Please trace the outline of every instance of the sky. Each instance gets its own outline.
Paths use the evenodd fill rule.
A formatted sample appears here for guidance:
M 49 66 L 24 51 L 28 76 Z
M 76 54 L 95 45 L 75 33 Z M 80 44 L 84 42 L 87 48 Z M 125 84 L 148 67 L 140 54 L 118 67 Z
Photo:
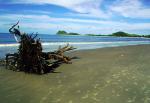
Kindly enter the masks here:
M 90 33 L 99 34 L 110 34 L 119 31 L 123 31 L 128 33 L 144 35 L 150 34 L 150 0 L 0 0 L 0 32 L 8 32 L 8 29 L 19 20 L 20 21 L 19 25 L 20 25 L 21 30 L 28 33 L 37 32 L 41 34 L 54 34 L 59 30 L 64 30 L 68 32 L 74 32 L 84 34 L 92 34 Z

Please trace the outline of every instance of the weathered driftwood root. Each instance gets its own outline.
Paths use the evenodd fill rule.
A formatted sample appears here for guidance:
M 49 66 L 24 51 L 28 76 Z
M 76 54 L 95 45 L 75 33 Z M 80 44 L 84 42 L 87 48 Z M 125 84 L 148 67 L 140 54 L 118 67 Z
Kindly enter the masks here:
M 70 51 L 75 49 L 77 48 L 73 48 L 75 47 L 69 45 L 68 43 L 67 45 L 61 48 L 60 46 L 59 49 L 57 51 L 51 52 L 43 53 L 44 58 L 48 59 L 52 59 L 61 61 L 68 64 L 73 63 L 71 61 L 71 57 L 66 56 L 65 57 L 64 52 Z
M 6 57 L 5 61 L 7 65 L 6 64 L 6 69 L 9 65 L 10 66 L 12 67 L 9 69 L 14 69 L 12 70 L 17 69 L 17 65 L 18 55 L 17 53 L 12 54 L 8 53 L 7 55 L 6 53 Z
M 6 63 L 4 59 L 0 59 L 0 66 L 5 66 L 5 62 Z
M 29 35 L 25 33 L 23 35 L 20 31 L 18 26 L 18 28 L 14 28 L 18 25 L 19 22 L 16 23 L 18 24 L 13 25 L 9 30 L 9 32 L 15 36 L 16 41 L 20 43 L 19 48 L 17 53 L 11 54 L 6 54 L 6 65 L 8 66 L 12 66 L 16 68 L 15 70 L 20 71 L 42 74 L 42 73 L 46 73 L 50 72 L 54 70 L 54 67 L 56 67 L 62 63 L 71 63 L 71 58 L 67 56 L 64 55 L 64 51 L 65 52 L 76 49 L 74 47 L 69 45 L 69 44 L 63 47 L 59 47 L 59 49 L 53 52 L 42 52 L 42 46 L 40 40 L 41 39 L 35 39 L 37 36 L 37 34 L 34 35 L 34 34 Z

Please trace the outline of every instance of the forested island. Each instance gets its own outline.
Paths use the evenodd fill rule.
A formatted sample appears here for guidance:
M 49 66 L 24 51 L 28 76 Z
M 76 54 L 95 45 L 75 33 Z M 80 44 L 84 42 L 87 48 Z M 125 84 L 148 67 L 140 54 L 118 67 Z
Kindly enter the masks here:
M 67 32 L 63 30 L 60 30 L 56 33 L 59 35 L 79 35 L 81 34 L 70 32 L 71 33 L 67 33 Z
M 69 35 L 67 36 L 72 35 L 78 35 L 91 36 L 108 36 L 121 37 L 143 37 L 150 38 L 150 35 L 144 35 L 136 34 L 132 34 L 121 31 L 116 32 L 111 34 L 106 35 L 98 34 L 86 34 L 72 33 L 74 32 L 69 33 L 63 30 L 59 30 L 56 34 L 61 35 Z
M 150 35 L 145 35 L 133 34 L 128 33 L 120 31 L 118 32 L 113 33 L 110 35 L 109 36 L 124 37 L 145 37 L 150 38 Z

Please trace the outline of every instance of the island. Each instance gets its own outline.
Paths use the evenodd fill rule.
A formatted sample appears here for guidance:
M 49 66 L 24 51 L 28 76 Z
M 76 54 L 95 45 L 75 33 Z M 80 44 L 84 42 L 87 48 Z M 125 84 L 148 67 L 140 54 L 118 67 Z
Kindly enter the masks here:
M 67 33 L 67 32 L 63 30 L 59 30 L 56 34 L 61 35 L 79 35 L 81 34 L 70 32 L 71 33 Z
M 121 31 L 113 33 L 109 36 L 123 37 L 141 37 L 145 35 L 132 34 L 131 34 Z
M 119 37 L 143 37 L 150 38 L 150 35 L 146 35 L 134 34 L 127 33 L 122 31 L 120 31 L 110 34 L 105 35 L 99 34 L 84 34 L 87 36 L 106 36 Z
M 121 31 L 116 32 L 111 34 L 105 34 L 107 35 L 101 34 L 82 34 L 71 32 L 69 33 L 63 30 L 59 30 L 56 34 L 61 35 L 65 35 L 69 36 L 72 35 L 76 35 L 89 36 L 107 36 L 120 37 L 141 37 L 150 38 L 150 35 L 146 35 L 134 34 L 128 33 Z

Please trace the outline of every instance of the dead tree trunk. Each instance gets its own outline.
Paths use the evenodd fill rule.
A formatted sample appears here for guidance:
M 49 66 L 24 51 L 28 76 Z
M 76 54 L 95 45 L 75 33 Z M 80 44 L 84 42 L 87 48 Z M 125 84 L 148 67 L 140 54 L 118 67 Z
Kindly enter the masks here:
M 29 35 L 25 33 L 22 34 L 19 29 L 20 28 L 15 28 L 18 24 L 20 22 L 16 22 L 18 23 L 14 25 L 9 29 L 10 34 L 11 33 L 17 38 L 16 41 L 19 42 L 20 46 L 19 44 L 18 52 L 13 54 L 7 54 L 6 57 L 6 65 L 8 66 L 12 65 L 11 66 L 15 67 L 15 70 L 22 71 L 30 73 L 35 73 L 39 74 L 46 73 L 52 70 L 53 70 L 52 66 L 54 63 L 56 64 L 57 62 L 48 62 L 51 60 L 59 61 L 59 63 L 71 63 L 71 58 L 67 56 L 64 55 L 64 52 L 72 50 L 76 49 L 75 48 L 71 46 L 69 46 L 69 44 L 66 46 L 61 48 L 61 46 L 57 51 L 51 52 L 42 52 L 42 46 L 40 40 L 41 39 L 34 39 L 37 37 L 37 33 L 36 35 Z M 51 63 L 52 65 L 50 65 Z

